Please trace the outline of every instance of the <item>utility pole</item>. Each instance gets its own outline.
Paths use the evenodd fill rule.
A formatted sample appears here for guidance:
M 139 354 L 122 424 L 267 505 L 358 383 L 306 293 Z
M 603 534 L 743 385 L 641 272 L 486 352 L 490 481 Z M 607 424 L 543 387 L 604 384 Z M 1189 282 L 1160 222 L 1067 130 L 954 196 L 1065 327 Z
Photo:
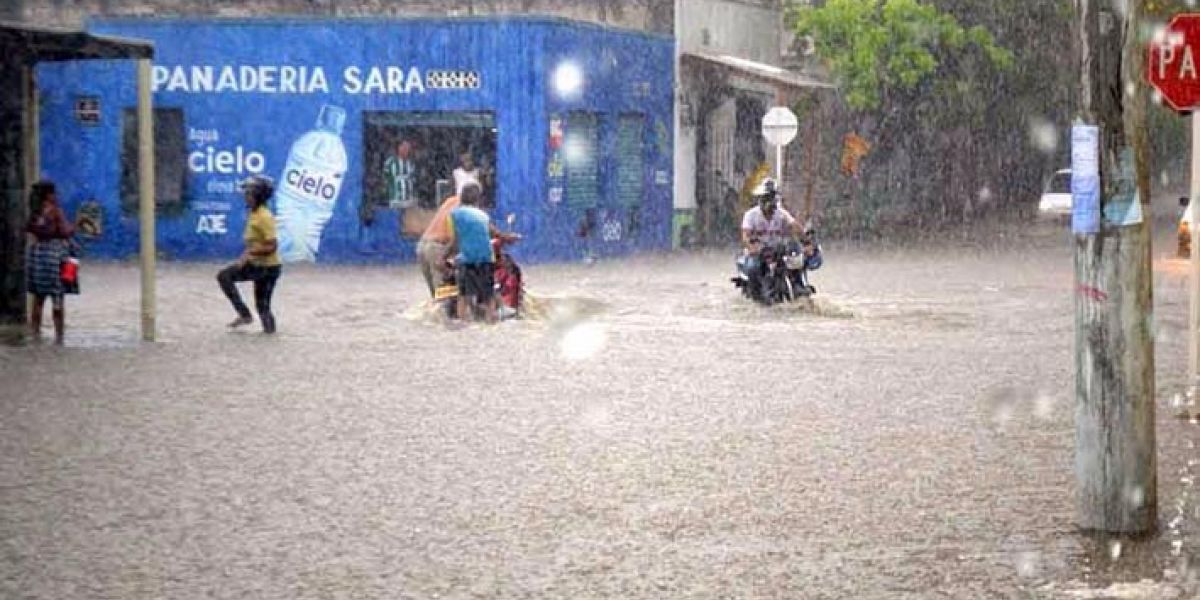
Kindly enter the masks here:
M 1072 132 L 1074 261 L 1075 267 L 1076 465 L 1079 525 L 1086 530 L 1130 534 L 1153 531 L 1157 510 L 1154 362 L 1152 328 L 1152 275 L 1150 249 L 1150 187 L 1145 126 L 1146 94 L 1143 86 L 1145 50 L 1138 36 L 1144 0 L 1075 0 L 1079 22 L 1081 94 L 1078 123 Z

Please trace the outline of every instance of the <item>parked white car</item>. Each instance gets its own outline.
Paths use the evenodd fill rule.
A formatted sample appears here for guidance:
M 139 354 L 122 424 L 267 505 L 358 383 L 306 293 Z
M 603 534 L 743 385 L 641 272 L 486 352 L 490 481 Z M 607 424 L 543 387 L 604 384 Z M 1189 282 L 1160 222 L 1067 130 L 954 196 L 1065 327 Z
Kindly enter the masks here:
M 1066 216 L 1070 215 L 1072 210 L 1071 169 L 1063 169 L 1056 172 L 1047 182 L 1040 199 L 1038 207 L 1039 215 L 1047 217 Z

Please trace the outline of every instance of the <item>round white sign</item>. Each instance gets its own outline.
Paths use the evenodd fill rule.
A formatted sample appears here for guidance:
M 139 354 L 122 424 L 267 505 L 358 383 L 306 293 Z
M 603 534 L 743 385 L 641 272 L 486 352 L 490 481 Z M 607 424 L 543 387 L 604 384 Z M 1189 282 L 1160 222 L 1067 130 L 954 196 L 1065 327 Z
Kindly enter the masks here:
M 763 118 L 762 131 L 764 138 L 770 143 L 777 146 L 787 145 L 796 138 L 799 128 L 798 118 L 788 107 L 777 106 L 770 109 Z

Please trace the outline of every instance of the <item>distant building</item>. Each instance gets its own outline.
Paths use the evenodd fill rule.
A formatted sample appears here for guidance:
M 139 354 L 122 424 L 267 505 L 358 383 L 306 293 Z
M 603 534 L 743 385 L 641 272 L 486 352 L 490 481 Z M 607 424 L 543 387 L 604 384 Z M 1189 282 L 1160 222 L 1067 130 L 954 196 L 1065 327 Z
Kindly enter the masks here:
M 830 86 L 813 77 L 801 75 L 780 65 L 800 66 L 794 36 L 786 33 L 781 0 L 680 0 L 677 21 L 678 78 L 675 199 L 678 229 L 687 228 L 699 243 L 722 244 L 737 239 L 744 189 L 749 178 L 765 164 L 774 163 L 775 155 L 761 135 L 761 119 L 772 105 L 790 106 L 805 97 L 827 92 Z M 802 182 L 785 177 L 783 191 L 788 207 L 801 211 Z M 786 174 L 800 175 L 801 140 L 789 145 Z

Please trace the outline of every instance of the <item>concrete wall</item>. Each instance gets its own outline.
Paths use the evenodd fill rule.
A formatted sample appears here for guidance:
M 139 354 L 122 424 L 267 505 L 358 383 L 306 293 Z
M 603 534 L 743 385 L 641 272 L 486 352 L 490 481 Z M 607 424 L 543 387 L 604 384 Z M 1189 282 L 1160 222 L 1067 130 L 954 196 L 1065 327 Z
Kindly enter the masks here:
M 697 50 L 720 54 L 725 54 L 769 64 L 779 64 L 781 53 L 782 11 L 778 1 L 767 0 L 755 2 L 744 0 L 684 0 L 679 17 L 679 43 L 682 51 Z
M 89 17 L 159 17 L 182 16 L 226 17 L 307 16 L 332 17 L 384 16 L 395 17 L 418 16 L 481 16 L 503 14 L 531 14 L 555 16 L 658 33 L 670 33 L 673 19 L 673 0 L 241 0 L 235 3 L 224 0 L 76 0 L 69 2 L 61 0 L 40 0 L 33 2 L 18 0 L 3 0 L 0 5 L 14 3 L 13 9 L 24 21 L 47 26 L 80 28 Z

